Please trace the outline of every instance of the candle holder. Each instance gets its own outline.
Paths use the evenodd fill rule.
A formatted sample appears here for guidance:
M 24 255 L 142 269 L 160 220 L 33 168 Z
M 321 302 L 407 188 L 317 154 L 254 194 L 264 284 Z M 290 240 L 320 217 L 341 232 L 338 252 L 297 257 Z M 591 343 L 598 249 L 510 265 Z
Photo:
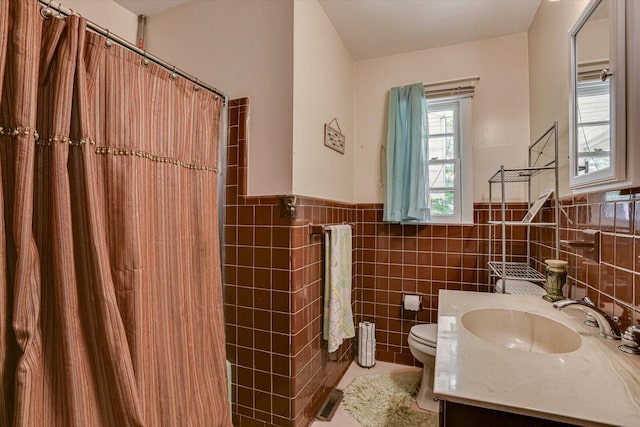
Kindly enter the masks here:
M 551 259 L 544 262 L 547 264 L 546 271 L 547 294 L 542 297 L 547 301 L 554 302 L 566 299 L 562 292 L 564 286 L 566 282 L 567 273 L 566 269 L 568 261 Z

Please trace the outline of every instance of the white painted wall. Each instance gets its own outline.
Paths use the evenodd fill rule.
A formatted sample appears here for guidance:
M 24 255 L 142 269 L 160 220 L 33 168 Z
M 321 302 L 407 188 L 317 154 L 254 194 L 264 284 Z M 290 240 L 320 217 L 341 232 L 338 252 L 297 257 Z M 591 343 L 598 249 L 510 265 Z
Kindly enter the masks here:
M 587 4 L 589 0 L 576 0 L 572 1 L 550 2 L 542 1 L 528 32 L 530 112 L 531 137 L 535 138 L 552 124 L 555 119 L 559 121 L 559 147 L 560 167 L 559 180 L 561 196 L 572 193 L 568 188 L 569 181 L 568 168 L 568 133 L 570 70 L 570 52 L 569 31 Z
M 356 166 L 355 175 L 356 201 L 364 203 L 382 202 L 383 194 L 380 185 L 380 150 L 386 139 L 389 88 L 418 82 L 427 83 L 476 75 L 480 76 L 473 102 L 473 164 L 474 201 L 488 200 L 488 178 L 503 164 L 508 167 L 526 166 L 527 160 L 527 147 L 529 143 L 529 106 L 527 33 L 518 34 L 457 45 L 362 61 L 356 63 Z M 511 185 L 506 193 L 509 200 L 525 200 L 526 194 L 520 185 Z
M 242 0 L 218 0 L 214 1 L 193 1 L 149 17 L 147 21 L 146 44 L 149 51 L 204 81 L 223 90 L 229 98 L 250 97 L 250 144 L 248 152 L 248 191 L 250 195 L 288 194 L 292 192 L 293 43 L 293 0 Z
M 67 8 L 71 9 L 89 20 L 128 41 L 135 44 L 137 35 L 137 16 L 119 4 L 112 0 L 61 0 L 62 5 Z
M 293 90 L 294 109 L 293 116 L 293 193 L 347 202 L 354 202 L 354 169 L 355 153 L 354 128 L 354 62 L 341 39 L 317 0 L 295 0 L 294 5 L 294 67 Z M 341 154 L 324 145 L 324 124 L 332 120 L 336 118 L 346 139 L 345 153 Z M 331 127 L 337 128 L 334 122 Z

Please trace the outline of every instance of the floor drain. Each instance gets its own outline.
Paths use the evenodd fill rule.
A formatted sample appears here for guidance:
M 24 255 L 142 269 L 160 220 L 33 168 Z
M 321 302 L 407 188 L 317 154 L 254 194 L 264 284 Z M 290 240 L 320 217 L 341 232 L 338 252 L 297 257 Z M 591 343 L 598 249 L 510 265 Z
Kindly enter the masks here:
M 318 412 L 316 418 L 323 421 L 330 421 L 339 405 L 343 397 L 343 392 L 340 390 L 334 388 L 329 394 L 325 400 L 322 406 Z

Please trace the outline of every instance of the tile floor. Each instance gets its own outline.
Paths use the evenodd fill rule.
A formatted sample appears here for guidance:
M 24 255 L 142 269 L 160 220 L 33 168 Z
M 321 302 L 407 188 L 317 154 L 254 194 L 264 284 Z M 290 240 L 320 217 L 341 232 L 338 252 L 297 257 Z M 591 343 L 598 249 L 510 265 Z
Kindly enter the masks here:
M 361 375 L 376 374 L 419 372 L 421 368 L 402 365 L 378 361 L 374 367 L 368 369 L 360 367 L 355 360 L 350 366 L 337 387 L 338 389 L 343 390 L 356 377 Z M 311 427 L 361 427 L 359 423 L 347 412 L 341 402 L 331 421 L 325 421 L 315 420 L 311 423 Z M 414 408 L 418 410 L 420 409 L 414 403 Z

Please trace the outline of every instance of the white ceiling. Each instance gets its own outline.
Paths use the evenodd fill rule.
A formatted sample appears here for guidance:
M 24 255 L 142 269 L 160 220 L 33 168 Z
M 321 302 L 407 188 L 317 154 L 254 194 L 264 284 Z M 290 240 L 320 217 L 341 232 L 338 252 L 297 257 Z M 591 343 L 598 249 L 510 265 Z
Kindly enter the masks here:
M 541 0 L 319 0 L 321 4 L 355 60 L 359 60 L 462 43 L 527 31 Z
M 149 16 L 160 12 L 191 0 L 114 0 L 118 3 L 137 15 L 144 15 Z
M 350 52 L 354 61 L 462 43 L 527 31 L 541 0 L 318 0 Z M 136 14 L 151 15 L 190 0 L 114 0 Z M 214 0 L 193 0 L 197 1 L 216 1 Z

